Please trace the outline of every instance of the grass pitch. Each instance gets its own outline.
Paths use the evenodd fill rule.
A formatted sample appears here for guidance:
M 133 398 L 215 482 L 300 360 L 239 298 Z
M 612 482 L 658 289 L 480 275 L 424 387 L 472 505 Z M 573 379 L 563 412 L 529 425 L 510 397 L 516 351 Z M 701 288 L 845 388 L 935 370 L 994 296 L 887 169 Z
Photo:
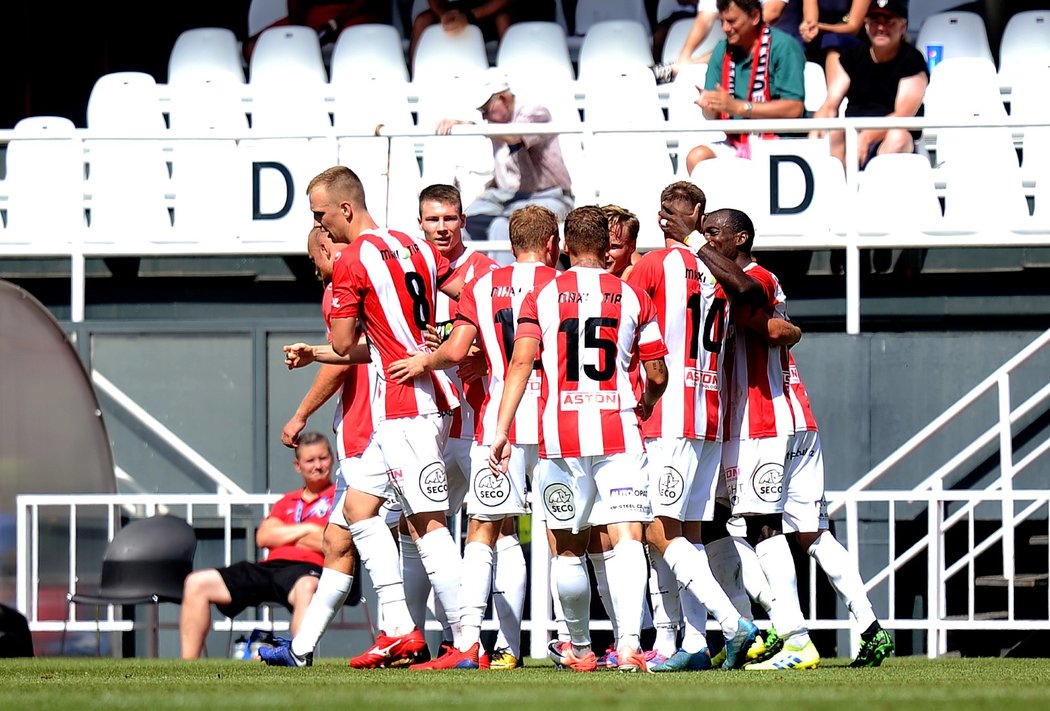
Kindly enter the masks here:
M 220 660 L 201 661 L 38 658 L 0 661 L 0 708 L 49 711 L 111 709 L 278 709 L 285 711 L 408 709 L 484 709 L 488 711 L 540 708 L 552 711 L 587 709 L 726 709 L 796 711 L 829 709 L 835 711 L 973 709 L 1002 711 L 1050 709 L 1050 659 L 956 659 L 894 658 L 877 669 L 848 669 L 846 659 L 825 659 L 818 670 L 785 672 L 702 672 L 662 675 L 603 671 L 587 674 L 554 670 L 550 664 L 537 661 L 524 669 L 505 672 L 413 672 L 405 670 L 354 671 L 343 660 L 327 659 L 307 669 L 270 668 L 260 663 Z

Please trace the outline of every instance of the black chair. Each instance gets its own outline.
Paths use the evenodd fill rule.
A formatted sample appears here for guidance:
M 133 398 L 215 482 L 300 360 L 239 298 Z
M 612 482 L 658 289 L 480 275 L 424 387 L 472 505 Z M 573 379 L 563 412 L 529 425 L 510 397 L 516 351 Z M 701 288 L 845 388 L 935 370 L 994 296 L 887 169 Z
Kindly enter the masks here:
M 119 529 L 107 546 L 103 558 L 99 588 L 96 594 L 67 594 L 69 604 L 89 604 L 95 606 L 95 619 L 98 624 L 100 608 L 105 605 L 133 606 L 151 603 L 149 618 L 149 655 L 155 657 L 158 652 L 159 606 L 161 602 L 181 603 L 184 579 L 192 571 L 197 539 L 193 528 L 184 520 L 173 516 L 161 515 L 132 522 Z M 100 638 L 101 632 L 99 623 L 96 629 L 97 653 L 101 652 Z M 63 649 L 65 645 L 65 629 L 63 635 Z

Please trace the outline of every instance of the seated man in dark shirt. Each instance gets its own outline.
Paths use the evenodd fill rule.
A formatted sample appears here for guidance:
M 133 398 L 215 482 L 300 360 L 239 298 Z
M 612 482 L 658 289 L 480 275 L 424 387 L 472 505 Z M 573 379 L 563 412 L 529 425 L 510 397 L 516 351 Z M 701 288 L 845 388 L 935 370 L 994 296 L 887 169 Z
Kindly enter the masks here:
M 923 115 L 923 97 L 929 81 L 929 73 L 924 55 L 904 39 L 907 26 L 907 5 L 901 0 L 873 0 L 864 23 L 871 45 L 861 44 L 845 50 L 841 57 L 842 71 L 829 81 L 827 100 L 815 114 L 814 118 L 829 118 L 838 116 L 843 99 L 848 99 L 845 116 L 878 116 L 913 117 Z M 872 157 L 879 154 L 915 152 L 915 142 L 921 135 L 921 131 L 872 129 L 860 131 L 858 148 L 859 164 L 862 169 Z M 844 135 L 842 131 L 832 131 L 830 137 L 832 153 L 845 164 Z

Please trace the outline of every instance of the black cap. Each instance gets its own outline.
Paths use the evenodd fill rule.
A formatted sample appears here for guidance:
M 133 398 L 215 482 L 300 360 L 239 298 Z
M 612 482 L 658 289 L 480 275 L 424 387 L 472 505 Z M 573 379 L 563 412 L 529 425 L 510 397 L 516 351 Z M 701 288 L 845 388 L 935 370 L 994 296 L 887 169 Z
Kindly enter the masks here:
M 890 14 L 904 19 L 908 19 L 908 9 L 906 0 L 872 0 L 867 12 L 868 17 L 875 14 Z

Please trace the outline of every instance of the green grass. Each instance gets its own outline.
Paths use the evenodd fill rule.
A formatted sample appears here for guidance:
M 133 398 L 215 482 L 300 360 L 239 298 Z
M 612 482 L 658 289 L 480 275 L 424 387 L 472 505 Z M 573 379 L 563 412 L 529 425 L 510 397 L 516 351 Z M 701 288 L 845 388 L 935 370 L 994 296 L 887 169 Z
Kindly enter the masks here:
M 654 711 L 694 709 L 741 709 L 747 711 L 798 711 L 817 709 L 841 711 L 953 709 L 993 709 L 999 711 L 1050 709 L 1050 659 L 955 659 L 895 658 L 878 669 L 849 670 L 845 659 L 826 659 L 818 670 L 787 672 L 703 672 L 672 675 L 556 672 L 548 663 L 508 672 L 413 672 L 405 670 L 352 671 L 340 660 L 326 660 L 309 669 L 269 668 L 260 663 L 219 660 L 196 661 L 39 658 L 0 661 L 0 708 L 50 711 L 110 709 L 281 709 L 285 711 L 373 711 L 377 709 L 484 709 L 488 711 L 510 711 L 515 708 L 570 709 L 643 709 Z

